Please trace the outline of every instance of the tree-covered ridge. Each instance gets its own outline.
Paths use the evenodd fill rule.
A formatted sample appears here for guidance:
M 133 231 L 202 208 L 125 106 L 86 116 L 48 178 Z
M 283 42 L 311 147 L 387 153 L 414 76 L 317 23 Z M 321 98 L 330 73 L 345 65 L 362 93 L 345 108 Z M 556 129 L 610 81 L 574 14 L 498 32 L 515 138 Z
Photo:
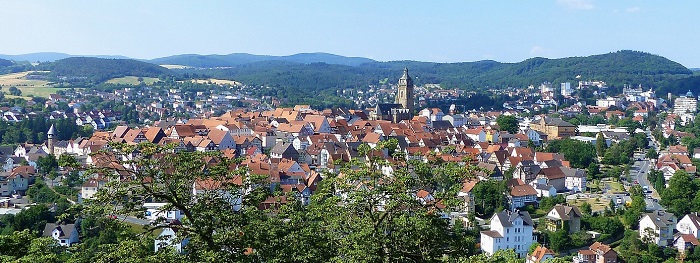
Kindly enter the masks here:
M 375 62 L 374 60 L 360 57 L 348 57 L 320 52 L 318 53 L 303 53 L 286 56 L 257 55 L 242 53 L 236 53 L 225 55 L 208 55 L 188 54 L 178 55 L 154 59 L 148 62 L 159 64 L 168 64 L 183 65 L 201 68 L 230 67 L 264 61 L 280 61 L 306 64 L 315 63 L 322 63 L 343 65 L 354 66 L 358 66 L 365 63 Z
M 13 64 L 13 62 L 9 60 L 3 59 L 0 58 L 0 67 L 5 67 L 14 65 Z
M 168 69 L 149 63 L 128 59 L 108 59 L 88 57 L 73 57 L 62 59 L 55 62 L 43 65 L 41 69 L 51 71 L 48 76 L 58 81 L 63 81 L 76 82 L 88 84 L 97 84 L 113 78 L 128 76 L 147 77 L 157 77 L 161 75 L 170 75 L 171 73 Z
M 269 85 L 275 87 L 292 87 L 304 89 L 324 89 L 340 87 L 350 87 L 368 84 L 377 84 L 384 79 L 394 79 L 401 70 L 406 67 L 410 68 L 416 84 L 439 83 L 452 87 L 471 88 L 496 87 L 523 87 L 548 81 L 555 83 L 568 81 L 572 82 L 580 80 L 602 80 L 611 85 L 620 86 L 625 84 L 651 86 L 660 81 L 671 80 L 691 76 L 692 72 L 680 64 L 657 55 L 634 51 L 619 51 L 612 53 L 582 57 L 576 57 L 556 59 L 534 58 L 517 63 L 503 63 L 492 61 L 485 61 L 454 63 L 439 63 L 411 61 L 374 62 L 362 64 L 357 67 L 326 63 L 312 63 L 308 64 L 274 60 L 260 61 L 237 65 L 231 65 L 229 69 L 204 70 L 209 74 L 222 78 L 232 78 L 247 84 Z

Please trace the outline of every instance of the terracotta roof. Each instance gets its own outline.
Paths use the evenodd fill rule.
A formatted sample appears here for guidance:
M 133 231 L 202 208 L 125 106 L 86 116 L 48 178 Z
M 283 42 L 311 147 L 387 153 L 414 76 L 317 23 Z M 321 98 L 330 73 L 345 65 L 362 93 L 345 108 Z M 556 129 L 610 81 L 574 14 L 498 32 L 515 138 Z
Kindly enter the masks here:
M 463 187 L 460 192 L 467 193 L 469 193 L 473 188 L 479 181 L 478 179 L 473 179 L 469 180 L 465 180 L 463 183 Z
M 549 255 L 553 257 L 555 256 L 555 254 L 552 250 L 547 248 L 543 246 L 537 246 L 537 247 L 532 253 L 529 257 L 530 258 L 534 260 L 530 261 L 531 262 L 541 262 L 544 256 Z
M 525 196 L 532 195 L 537 195 L 536 191 L 532 186 L 528 185 L 517 185 L 512 187 L 510 194 L 515 197 Z

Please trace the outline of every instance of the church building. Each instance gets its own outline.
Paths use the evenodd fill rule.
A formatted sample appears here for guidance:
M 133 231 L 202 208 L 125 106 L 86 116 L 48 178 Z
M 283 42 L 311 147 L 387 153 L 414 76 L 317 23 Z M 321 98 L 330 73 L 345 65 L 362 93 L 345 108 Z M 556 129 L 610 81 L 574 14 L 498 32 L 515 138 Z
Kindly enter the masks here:
M 394 104 L 378 103 L 375 108 L 375 109 L 371 114 L 371 118 L 375 120 L 388 120 L 397 123 L 403 120 L 409 120 L 413 118 L 414 107 L 414 88 L 412 79 L 408 74 L 408 69 L 405 67 L 403 75 L 399 80 L 397 85 L 398 87 L 395 102 Z

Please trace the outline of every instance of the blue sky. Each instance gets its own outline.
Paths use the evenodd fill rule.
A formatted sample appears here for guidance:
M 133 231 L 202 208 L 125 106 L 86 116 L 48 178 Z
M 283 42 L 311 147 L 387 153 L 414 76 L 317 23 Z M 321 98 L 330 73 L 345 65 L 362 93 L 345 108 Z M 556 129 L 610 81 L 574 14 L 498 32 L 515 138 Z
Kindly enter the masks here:
M 486 0 L 482 1 L 365 1 L 361 0 L 345 1 L 322 0 L 316 1 L 178 1 L 132 1 L 128 0 L 80 1 L 24 1 L 0 0 L 0 54 L 20 54 L 38 52 L 60 52 L 79 55 L 119 55 L 147 59 L 178 54 L 215 54 L 246 53 L 270 55 L 287 55 L 305 52 L 325 52 L 348 56 L 366 57 L 382 61 L 395 60 L 413 60 L 443 62 L 474 61 L 488 59 L 504 62 L 517 62 L 535 56 L 555 58 L 606 53 L 624 49 L 643 51 L 663 56 L 689 67 L 700 67 L 700 53 L 696 48 L 700 38 L 696 28 L 700 23 L 700 1 L 567 0 L 517 1 Z

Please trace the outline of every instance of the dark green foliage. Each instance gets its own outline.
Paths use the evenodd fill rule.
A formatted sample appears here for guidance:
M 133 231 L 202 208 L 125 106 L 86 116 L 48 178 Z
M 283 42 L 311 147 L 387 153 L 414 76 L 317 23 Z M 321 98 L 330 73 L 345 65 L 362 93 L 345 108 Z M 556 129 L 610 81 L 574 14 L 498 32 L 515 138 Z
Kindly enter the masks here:
M 252 59 L 246 64 L 226 64 L 225 60 L 215 59 L 212 65 L 200 64 L 200 57 L 192 57 L 194 66 L 212 67 L 224 65 L 234 67 L 226 70 L 213 70 L 206 74 L 232 77 L 247 84 L 253 84 L 275 86 L 291 86 L 303 89 L 312 88 L 330 88 L 347 81 L 336 82 L 330 81 L 330 86 L 325 85 L 311 86 L 302 83 L 312 84 L 302 80 L 310 76 L 343 76 L 357 81 L 350 81 L 351 86 L 360 85 L 364 83 L 375 84 L 380 80 L 387 78 L 391 80 L 395 79 L 404 67 L 408 67 L 419 79 L 420 83 L 440 83 L 450 87 L 525 87 L 529 85 L 549 81 L 555 83 L 574 80 L 575 76 L 581 75 L 587 79 L 604 79 L 615 86 L 621 86 L 626 83 L 641 83 L 646 87 L 657 81 L 689 76 L 693 73 L 681 65 L 662 57 L 642 52 L 628 51 L 620 51 L 612 53 L 582 57 L 577 57 L 558 59 L 533 58 L 517 63 L 501 63 L 493 61 L 485 61 L 454 63 L 439 63 L 408 61 L 374 62 L 362 64 L 356 67 L 330 64 L 334 62 L 304 64 L 278 60 L 261 61 Z
M 478 215 L 483 218 L 488 218 L 496 212 L 502 210 L 505 206 L 505 193 L 507 189 L 505 183 L 497 180 L 488 180 L 484 181 L 481 181 L 475 185 L 472 191 L 475 197 L 475 208 Z
M 36 162 L 39 169 L 39 172 L 43 174 L 48 174 L 53 171 L 56 171 L 58 168 L 58 162 L 55 157 L 55 156 L 50 154 L 44 157 L 42 156 L 39 157 Z
M 4 227 L 3 234 L 7 234 L 8 232 L 16 230 L 16 231 L 29 230 L 34 235 L 40 235 L 43 230 L 46 223 L 49 222 L 53 222 L 53 218 L 50 213 L 48 207 L 45 205 L 36 205 L 26 209 L 15 215 L 9 214 L 0 217 L 0 225 Z M 2 249 L 0 245 L 0 250 Z
M 571 239 L 567 230 L 563 229 L 553 232 L 549 232 L 547 233 L 547 237 L 549 245 L 548 247 L 553 250 L 559 252 L 560 252 L 571 245 Z
M 614 217 L 594 216 L 588 217 L 583 217 L 582 224 L 582 229 L 588 229 L 599 232 L 605 234 L 611 235 L 615 235 L 622 234 L 624 230 L 624 226 L 620 220 Z
M 516 134 L 517 133 L 519 129 L 518 122 L 517 118 L 515 116 L 501 115 L 497 117 L 496 121 L 499 127 L 502 131 L 507 131 L 512 134 Z
M 700 188 L 700 180 L 694 178 L 682 170 L 677 170 L 668 182 L 668 187 L 661 194 L 660 204 L 667 208 L 668 211 L 674 214 L 678 217 L 680 217 L 692 211 L 698 211 L 694 209 L 700 208 L 700 204 L 694 202 L 700 200 L 697 196 L 700 196 L 699 192 Z
M 566 204 L 566 199 L 564 195 L 560 194 L 552 197 L 543 197 L 540 201 L 539 208 L 547 212 L 553 207 L 558 204 Z
M 549 142 L 545 150 L 546 152 L 559 153 L 563 154 L 566 159 L 570 161 L 572 167 L 583 169 L 589 167 L 590 164 L 595 162 L 596 158 L 596 150 L 593 145 L 585 142 L 567 138 L 560 140 L 553 140 Z
M 615 250 L 619 252 L 619 257 L 625 261 L 623 262 L 646 263 L 653 263 L 668 262 L 667 259 L 672 259 L 676 257 L 675 250 L 666 250 L 652 243 L 646 244 L 640 239 L 638 231 L 628 230 L 624 232 L 624 237 L 621 241 L 619 247 Z M 690 260 L 685 262 L 691 262 Z
M 72 57 L 63 59 L 42 66 L 44 69 L 52 71 L 47 75 L 56 81 L 66 81 L 77 84 L 97 84 L 113 78 L 128 76 L 147 77 L 157 77 L 164 74 L 169 76 L 170 72 L 168 69 L 150 63 L 129 59 L 108 59 L 88 57 Z
M 44 142 L 47 138 L 45 133 L 53 123 L 57 133 L 55 137 L 58 140 L 67 140 L 76 138 L 80 136 L 84 137 L 88 137 L 92 135 L 92 130 L 86 130 L 76 125 L 74 119 L 68 119 L 48 120 L 42 116 L 35 116 L 37 117 L 27 118 L 19 122 L 7 122 L 0 120 L 0 141 L 4 144 L 14 144 L 27 142 L 36 144 Z

